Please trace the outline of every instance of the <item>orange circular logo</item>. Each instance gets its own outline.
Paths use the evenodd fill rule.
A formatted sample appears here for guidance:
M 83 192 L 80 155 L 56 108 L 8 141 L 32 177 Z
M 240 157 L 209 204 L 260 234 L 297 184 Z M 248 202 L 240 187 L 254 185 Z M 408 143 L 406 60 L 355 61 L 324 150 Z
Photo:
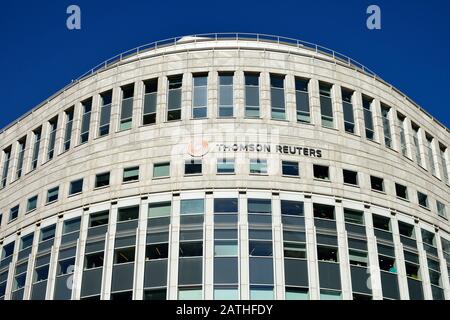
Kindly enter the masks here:
M 192 156 L 196 156 L 196 157 L 205 155 L 209 150 L 209 145 L 208 141 L 204 140 L 200 140 L 202 141 L 196 141 L 190 142 L 187 146 L 187 152 Z

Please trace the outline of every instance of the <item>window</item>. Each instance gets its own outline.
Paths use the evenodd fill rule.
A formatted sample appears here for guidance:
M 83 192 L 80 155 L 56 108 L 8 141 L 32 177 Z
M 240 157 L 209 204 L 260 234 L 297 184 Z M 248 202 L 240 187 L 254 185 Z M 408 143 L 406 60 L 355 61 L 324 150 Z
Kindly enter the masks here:
M 296 77 L 295 80 L 296 107 L 297 117 L 298 122 L 306 123 L 310 123 L 311 119 L 310 114 L 309 95 L 308 92 L 309 79 L 305 79 Z
M 157 97 L 158 83 L 158 79 L 157 78 L 145 81 L 144 82 L 145 91 L 144 98 L 143 122 L 143 125 L 147 125 L 156 123 L 156 115 Z
M 426 145 L 428 157 L 428 168 L 430 172 L 434 175 L 436 175 L 436 171 L 434 162 L 433 143 L 434 138 L 426 134 Z
M 435 237 L 434 233 L 431 232 L 423 229 L 422 228 L 421 233 L 423 242 L 428 245 L 435 247 Z
M 70 184 L 69 192 L 69 196 L 72 195 L 77 194 L 82 192 L 83 186 L 83 179 L 77 179 L 79 180 L 72 181 Z
M 239 293 L 237 288 L 233 287 L 215 287 L 214 290 L 214 299 L 217 300 L 238 300 L 239 298 Z
M 103 251 L 95 253 L 85 255 L 85 265 L 84 269 L 87 270 L 96 268 L 103 267 L 104 261 L 104 253 Z
M 75 264 L 75 257 L 67 259 L 63 260 L 60 260 L 58 263 L 58 271 L 57 275 L 63 275 L 68 274 L 73 272 Z
M 295 243 L 285 242 L 284 245 L 284 256 L 285 258 L 306 259 L 306 244 L 302 243 Z
M 98 136 L 101 137 L 109 134 L 110 130 L 111 107 L 112 103 L 112 90 L 107 91 L 107 92 L 100 94 L 101 105 L 100 108 L 100 119 Z
M 13 242 L 8 244 L 7 244 L 3 246 L 2 251 L 1 258 L 0 260 L 3 260 L 11 256 L 14 252 L 15 243 Z
M 80 229 L 81 223 L 81 219 L 82 218 L 79 217 L 75 218 L 64 221 L 63 226 L 63 235 L 79 231 Z
M 188 200 L 181 200 L 181 204 L 180 213 L 181 215 L 192 214 L 203 214 L 204 212 L 204 199 L 190 199 Z
M 42 242 L 53 239 L 55 236 L 56 227 L 57 226 L 53 225 L 42 229 L 41 231 L 41 235 L 40 240 Z
M 200 160 L 187 160 L 185 163 L 185 175 L 190 175 L 201 174 L 202 172 L 202 161 Z
M 129 248 L 124 248 L 116 249 L 115 251 L 114 264 L 120 264 L 134 262 L 135 256 L 135 247 L 127 247 Z
M 320 103 L 321 111 L 321 122 L 323 127 L 334 128 L 333 111 L 331 95 L 332 85 L 327 83 L 321 82 L 319 82 Z
M 446 216 L 446 209 L 445 205 L 441 202 L 437 200 L 436 199 L 436 204 L 438 215 L 442 217 L 446 218 L 447 214 Z
M 304 216 L 304 206 L 303 202 L 287 200 L 281 200 L 281 214 L 283 215 L 298 216 Z
M 33 132 L 34 138 L 34 142 L 32 159 L 31 166 L 31 170 L 35 170 L 37 168 L 38 162 L 40 145 L 41 137 L 41 128 L 39 128 L 34 131 Z
M 309 292 L 307 288 L 287 287 L 286 286 L 285 293 L 285 299 L 288 300 L 309 300 Z
M 49 269 L 49 265 L 46 265 L 35 269 L 35 279 L 34 283 L 35 283 L 47 280 L 48 278 Z
M 202 290 L 201 288 L 193 287 L 192 288 L 188 287 L 183 287 L 185 288 L 179 288 L 178 295 L 178 300 L 201 300 L 202 298 Z
M 250 299 L 253 300 L 273 300 L 274 296 L 273 287 L 269 286 L 250 286 Z
M 387 231 L 390 231 L 390 219 L 386 217 L 374 214 L 373 217 L 373 224 L 374 228 Z
M 118 219 L 117 217 L 118 222 L 128 221 L 135 220 L 139 218 L 139 206 L 132 206 L 134 207 L 123 208 L 119 208 L 118 213 Z
M 422 164 L 420 148 L 419 141 L 419 132 L 420 128 L 416 125 L 413 123 L 411 123 L 412 127 L 413 141 L 415 149 L 416 161 L 420 166 Z
M 219 118 L 224 117 L 233 117 L 234 115 L 233 87 L 233 82 L 234 72 L 220 72 L 219 75 L 219 105 L 218 116 Z
M 392 140 L 390 124 L 390 112 L 391 108 L 381 103 L 381 112 L 383 128 L 385 145 L 390 148 L 392 147 Z
M 6 187 L 8 174 L 9 168 L 9 166 L 11 158 L 11 147 L 8 148 L 3 151 L 4 155 L 4 160 L 2 176 L 1 187 L 2 188 Z
M 428 208 L 429 206 L 428 201 L 428 197 L 427 195 L 423 193 L 418 191 L 417 194 L 418 200 L 418 204 L 423 207 Z
M 27 212 L 29 212 L 35 210 L 37 206 L 38 196 L 36 195 L 27 200 Z
M 352 99 L 353 95 L 353 91 L 352 91 L 348 89 L 342 88 L 341 92 L 342 92 L 343 109 L 344 121 L 344 127 L 346 132 L 351 133 L 355 133 L 355 125 L 353 108 Z
M 363 251 L 351 250 L 350 248 L 349 253 L 349 259 L 350 265 L 358 266 L 363 267 L 367 267 L 368 263 L 368 261 L 367 252 Z
M 49 189 L 47 193 L 47 204 L 58 200 L 59 194 L 59 187 L 54 187 L 56 188 Z
M 74 107 L 71 107 L 71 108 L 65 111 L 66 126 L 65 127 L 64 140 L 63 151 L 66 151 L 70 149 L 71 143 L 72 129 L 73 125 L 74 111 Z
M 361 211 L 354 210 L 352 209 L 344 208 L 344 219 L 346 223 L 351 223 L 360 225 L 364 225 L 364 213 Z
M 244 73 L 245 81 L 245 117 L 254 118 L 258 118 L 260 115 L 260 108 L 259 89 L 259 85 L 260 73 Z
M 401 221 L 398 222 L 399 231 L 400 235 L 405 236 L 409 238 L 415 238 L 414 231 L 414 226 L 403 222 Z
M 330 180 L 329 175 L 329 167 L 327 166 L 317 165 L 313 165 L 314 178 L 324 180 Z
M 298 162 L 284 161 L 282 161 L 282 174 L 286 176 L 294 176 L 298 177 L 299 175 L 299 166 Z
M 146 246 L 146 261 L 160 259 L 167 259 L 168 257 L 168 243 L 159 243 L 155 244 L 150 244 Z
M 378 256 L 380 270 L 393 273 L 396 273 L 397 271 L 395 264 L 395 260 L 393 257 L 389 257 L 381 255 Z
M 48 161 L 52 159 L 53 159 L 55 146 L 58 117 L 55 118 L 49 121 L 49 139 L 48 146 L 47 159 Z
M 222 256 L 238 256 L 238 245 L 237 240 L 215 240 L 214 245 L 214 255 L 215 257 Z
M 249 214 L 253 213 L 266 214 L 271 214 L 271 200 L 269 199 L 248 199 L 248 212 Z
M 137 167 L 133 167 L 125 168 L 123 172 L 123 181 L 124 183 L 129 182 L 138 181 L 139 179 L 139 166 L 135 166 Z
M 10 214 L 9 221 L 13 221 L 14 220 L 18 217 L 19 211 L 19 205 L 16 206 L 10 209 Z
M 408 200 L 408 196 L 407 187 L 398 183 L 395 183 L 396 195 L 398 197 L 403 199 Z
M 365 134 L 367 139 L 370 140 L 374 140 L 374 131 L 373 122 L 372 109 L 372 105 L 373 99 L 363 95 L 362 100 L 363 98 L 363 109 L 365 128 Z
M 160 202 L 158 203 L 153 203 L 149 204 L 148 217 L 151 218 L 165 217 L 170 216 L 171 212 L 171 202 Z
M 203 242 L 201 241 L 191 241 L 187 242 L 180 242 L 179 251 L 179 257 L 196 257 L 203 256 Z
M 442 181 L 443 179 L 444 183 L 448 183 L 449 181 L 448 171 L 447 166 L 446 159 L 445 155 L 447 150 L 446 147 L 440 144 L 439 145 L 439 156 L 442 169 Z
M 215 199 L 214 200 L 214 213 L 237 213 L 238 211 L 238 200 L 234 198 L 217 198 Z
M 228 159 L 218 159 L 217 162 L 217 173 L 220 174 L 234 174 L 235 172 L 235 166 L 234 159 Z
M 358 173 L 354 171 L 343 169 L 343 176 L 344 184 L 355 185 L 353 186 L 358 186 Z
M 24 156 L 26 145 L 26 137 L 23 137 L 18 143 L 18 155 L 16 173 L 16 179 L 18 179 L 22 176 L 22 172 L 23 166 Z
M 371 181 L 371 186 L 372 190 L 383 192 L 384 192 L 384 180 L 381 178 L 373 176 L 370 177 Z
M 106 172 L 106 173 L 97 174 L 96 176 L 95 183 L 95 188 L 106 187 L 104 186 L 109 186 L 110 182 L 110 172 Z
M 334 206 L 327 205 L 315 203 L 313 205 L 313 212 L 314 218 L 333 220 L 335 219 L 335 213 Z
M 92 104 L 92 98 L 91 98 L 83 102 L 82 103 L 82 110 L 83 110 L 81 126 L 80 140 L 80 144 L 87 142 L 89 139 L 89 133 L 91 116 Z
M 333 247 L 323 246 L 318 245 L 317 248 L 317 255 L 318 261 L 331 262 L 338 262 L 338 252 L 337 248 Z
M 103 225 L 107 225 L 109 221 L 109 211 L 104 211 L 102 212 L 94 213 L 90 215 L 90 218 L 89 227 L 95 227 Z
M 168 78 L 168 102 L 167 121 L 181 120 L 181 105 L 182 89 L 182 85 L 183 75 L 178 75 L 176 76 L 172 76 Z
M 249 243 L 249 255 L 252 257 L 258 257 L 256 256 L 263 257 L 269 257 L 273 256 L 273 246 L 271 241 L 258 241 L 250 240 Z
M 169 162 L 166 162 L 162 163 L 155 163 L 153 167 L 153 178 L 169 177 L 170 175 L 170 164 Z
M 21 243 L 20 250 L 23 250 L 29 248 L 33 245 L 34 235 L 34 233 L 32 233 L 22 237 L 21 239 Z
M 257 159 L 251 159 L 250 162 L 250 174 L 267 174 L 267 160 Z
M 327 290 L 320 290 L 320 300 L 340 300 L 342 299 L 341 292 L 337 291 Z
M 122 91 L 122 102 L 121 107 L 120 124 L 119 129 L 120 131 L 129 129 L 132 127 L 133 105 L 134 88 L 134 84 L 131 84 L 120 88 Z
M 271 115 L 272 119 L 285 120 L 286 116 L 285 107 L 284 77 L 283 75 L 276 75 L 270 74 L 271 93 Z
M 198 75 L 193 75 L 193 101 L 192 118 L 196 119 L 199 118 L 207 118 L 207 103 L 208 99 L 207 94 L 207 86 L 208 78 L 207 74 L 202 74 Z
M 404 123 L 405 117 L 398 113 L 397 114 L 397 121 L 400 131 L 400 143 L 402 155 L 406 157 L 407 155 L 407 150 L 406 137 Z

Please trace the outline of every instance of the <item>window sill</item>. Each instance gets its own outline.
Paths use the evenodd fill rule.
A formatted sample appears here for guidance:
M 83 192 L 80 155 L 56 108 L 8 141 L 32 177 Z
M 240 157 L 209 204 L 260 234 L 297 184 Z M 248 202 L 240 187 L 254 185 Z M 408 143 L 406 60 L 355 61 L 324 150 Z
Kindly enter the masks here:
M 95 191 L 105 189 L 110 187 L 110 185 L 104 185 L 106 186 L 94 187 L 93 191 Z
M 167 179 L 171 177 L 169 176 L 162 176 L 160 177 L 153 177 L 152 180 L 158 180 Z
M 331 183 L 331 180 L 329 179 L 313 178 L 314 181 L 323 182 Z
M 15 218 L 11 220 L 9 220 L 7 224 L 10 224 L 18 220 L 18 217 Z
M 58 202 L 58 198 L 57 200 L 52 200 L 54 201 L 48 202 L 44 205 L 47 206 L 54 204 Z
M 253 176 L 262 176 L 266 177 L 270 175 L 267 173 L 251 173 L 248 175 Z
M 431 211 L 429 207 L 425 207 L 425 206 L 419 204 L 419 207 L 428 211 Z
M 122 184 L 125 185 L 131 184 L 139 182 L 139 179 L 135 180 L 129 181 L 123 181 Z
M 351 132 L 343 131 L 347 134 L 358 138 L 361 138 L 361 135 L 357 134 L 353 132 Z
M 371 189 L 371 191 L 379 194 L 386 195 L 386 192 L 384 191 L 373 189 Z
M 69 193 L 68 198 L 72 198 L 78 196 L 82 194 L 82 192 L 76 192 L 78 193 L 70 194 Z
M 38 209 L 36 208 L 30 210 L 26 212 L 25 211 L 25 215 L 27 215 L 36 211 Z
M 196 173 L 192 174 L 184 174 L 184 177 L 193 177 L 202 176 L 202 173 Z
M 357 184 L 344 183 L 344 187 L 345 186 L 356 188 L 360 188 L 361 187 Z
M 301 178 L 300 175 L 292 175 L 282 174 L 282 177 L 286 178 L 290 178 L 299 179 Z
M 231 173 L 221 173 L 217 172 L 216 174 L 218 175 L 225 176 L 233 176 L 237 174 L 235 172 Z

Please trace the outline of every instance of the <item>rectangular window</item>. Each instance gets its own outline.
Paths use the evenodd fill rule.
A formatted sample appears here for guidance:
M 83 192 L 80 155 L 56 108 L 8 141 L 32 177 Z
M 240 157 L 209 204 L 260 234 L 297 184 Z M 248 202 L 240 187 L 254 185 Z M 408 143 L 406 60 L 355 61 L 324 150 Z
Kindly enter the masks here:
M 297 121 L 303 123 L 311 123 L 310 109 L 309 98 L 308 87 L 309 81 L 311 80 L 297 77 L 295 79 L 296 103 Z
M 286 161 L 282 161 L 282 174 L 285 176 L 293 176 L 298 177 L 299 175 L 299 163 L 297 162 Z
M 296 216 L 304 216 L 304 202 L 285 200 L 281 200 L 281 214 L 283 215 Z
M 201 74 L 199 75 L 193 75 L 193 99 L 192 103 L 193 105 L 192 114 L 192 118 L 196 119 L 201 118 L 207 118 L 207 103 L 208 99 L 207 94 L 208 89 L 207 85 L 208 81 L 208 74 Z
M 41 229 L 40 242 L 41 242 L 53 239 L 55 237 L 56 225 L 51 225 L 51 226 Z
M 234 174 L 235 172 L 235 166 L 234 159 L 228 159 L 230 158 L 226 159 L 217 159 L 217 173 L 220 174 Z
M 345 208 L 344 209 L 344 219 L 346 223 L 351 223 L 360 225 L 364 225 L 364 213 L 361 211 Z
M 426 145 L 428 157 L 428 161 L 429 171 L 434 175 L 436 175 L 435 165 L 434 161 L 433 144 L 433 137 L 430 136 L 426 134 Z
M 122 264 L 127 263 L 134 262 L 135 258 L 135 247 L 130 247 L 128 248 L 124 248 L 116 249 L 115 251 L 114 260 L 114 264 Z
M 73 180 L 70 184 L 69 191 L 69 196 L 72 195 L 82 193 L 83 185 L 83 179 L 79 179 L 74 181 Z
M 153 218 L 166 217 L 170 216 L 171 212 L 171 202 L 161 202 L 157 203 L 153 203 L 149 204 L 148 215 L 149 218 Z
M 204 199 L 191 199 L 187 200 L 181 200 L 181 202 L 180 215 L 197 214 L 203 214 L 204 212 Z
M 390 121 L 389 116 L 390 118 L 390 112 L 391 108 L 385 104 L 381 103 L 381 112 L 383 128 L 384 137 L 385 145 L 390 148 L 392 147 L 392 138 L 391 134 Z
M 214 213 L 237 213 L 238 211 L 238 203 L 237 199 L 233 198 L 218 198 L 214 199 Z
M 244 73 L 245 81 L 245 117 L 252 118 L 258 118 L 260 115 L 260 108 L 259 89 L 259 85 L 260 73 Z
M 63 231 L 62 233 L 63 235 L 79 231 L 80 229 L 81 223 L 81 219 L 82 218 L 79 217 L 75 218 L 64 221 L 63 226 Z
M 193 287 L 186 287 L 184 288 L 179 288 L 178 295 L 178 300 L 201 300 L 202 298 L 202 290 L 201 288 Z
M 110 185 L 110 172 L 106 172 L 106 173 L 97 174 L 96 176 L 95 183 L 95 188 L 98 188 L 108 186 Z
M 351 185 L 358 186 L 358 173 L 354 171 L 343 169 L 343 178 L 344 184 L 347 184 Z
M 58 200 L 59 194 L 59 187 L 54 187 L 56 188 L 49 189 L 47 193 L 47 204 Z
M 161 259 L 167 259 L 168 257 L 168 243 L 159 243 L 155 244 L 148 244 L 146 247 L 146 261 Z
M 384 180 L 381 178 L 373 176 L 370 177 L 371 183 L 371 188 L 372 190 L 384 192 Z
M 302 243 L 295 243 L 285 242 L 284 245 L 284 256 L 285 258 L 306 259 L 306 244 Z
M 420 128 L 416 125 L 413 123 L 411 123 L 412 127 L 413 139 L 414 146 L 415 148 L 416 162 L 420 165 L 422 164 L 420 148 L 419 141 L 419 132 Z
M 3 151 L 4 156 L 4 160 L 2 174 L 1 188 L 3 188 L 5 187 L 7 183 L 9 167 L 11 158 L 11 147 L 8 148 Z
M 403 185 L 396 183 L 395 182 L 396 196 L 398 197 L 407 200 L 408 198 L 408 196 L 407 187 Z
M 320 105 L 321 111 L 321 122 L 323 127 L 332 128 L 334 128 L 333 111 L 331 95 L 332 85 L 327 83 L 321 82 L 319 82 Z
M 428 200 L 428 196 L 427 195 L 423 193 L 418 191 L 417 194 L 418 200 L 418 204 L 423 207 L 428 208 L 429 206 Z
M 10 214 L 9 221 L 11 221 L 15 220 L 18 216 L 19 212 L 19 207 L 20 209 L 19 205 L 16 206 L 10 209 Z
M 249 197 L 248 202 L 248 213 L 251 214 L 253 213 L 258 214 L 271 214 L 272 210 L 271 209 L 271 200 L 269 199 L 250 199 Z
M 38 196 L 37 195 L 32 197 L 27 200 L 27 212 L 29 212 L 35 210 L 37 207 Z
M 33 244 L 34 237 L 34 233 L 32 233 L 22 237 L 21 239 L 21 243 L 20 250 L 23 250 L 28 248 L 32 246 Z
M 398 221 L 398 223 L 399 231 L 400 235 L 405 236 L 409 238 L 415 238 L 414 230 L 414 226 L 403 222 L 402 221 Z
M 181 75 L 174 76 L 168 77 L 168 102 L 167 121 L 181 120 L 181 113 L 182 91 L 182 84 L 183 76 Z
M 48 144 L 47 161 L 52 160 L 54 156 L 54 152 L 56 139 L 57 127 L 58 117 L 55 117 L 55 118 L 49 121 L 49 140 Z
M 368 259 L 367 252 L 364 251 L 352 250 L 350 248 L 349 253 L 349 259 L 350 265 L 358 266 L 363 267 L 367 267 L 368 263 Z
M 38 162 L 40 145 L 41 137 L 41 128 L 39 128 L 33 131 L 34 137 L 34 142 L 32 158 L 31 166 L 31 170 L 35 170 L 37 168 Z
M 219 118 L 230 117 L 234 117 L 234 109 L 233 88 L 233 84 L 234 72 L 220 72 L 219 75 L 219 105 L 218 116 Z
M 370 140 L 374 140 L 374 131 L 373 122 L 372 109 L 372 105 L 373 99 L 364 95 L 363 96 L 362 98 L 363 102 L 363 109 L 365 128 L 365 134 L 367 139 Z
M 326 205 L 317 203 L 313 203 L 313 214 L 314 218 L 324 219 L 331 220 L 335 220 L 335 210 L 334 206 Z
M 250 159 L 250 174 L 266 174 L 268 173 L 267 168 L 267 160 L 259 159 Z
M 143 125 L 147 125 L 156 123 L 156 114 L 157 98 L 158 84 L 158 80 L 156 77 L 155 79 L 151 79 L 144 82 L 145 91 L 144 98 L 143 122 Z
M 351 133 L 355 133 L 355 127 L 354 114 L 352 100 L 353 94 L 354 92 L 348 89 L 342 88 L 341 92 L 342 92 L 343 111 L 344 119 L 344 127 L 346 132 Z
M 104 253 L 103 251 L 95 253 L 85 255 L 85 265 L 84 269 L 86 270 L 103 267 L 104 259 Z
M 74 111 L 74 107 L 71 108 L 65 111 L 65 115 L 66 123 L 64 137 L 64 142 L 63 151 L 66 151 L 70 149 L 71 143 L 72 129 L 73 125 Z
M 406 157 L 407 155 L 407 150 L 406 137 L 404 123 L 405 117 L 400 114 L 397 113 L 397 120 L 399 128 L 400 134 L 400 143 L 402 155 Z
M 132 125 L 133 107 L 134 88 L 134 84 L 132 84 L 121 87 L 122 93 L 122 100 L 121 109 L 120 122 L 119 131 L 131 129 Z
M 331 262 L 338 262 L 338 249 L 335 247 L 322 246 L 318 245 L 317 248 L 317 255 L 318 261 Z
M 112 103 L 112 90 L 110 90 L 101 94 L 100 95 L 101 104 L 100 109 L 100 116 L 99 129 L 98 136 L 101 137 L 109 134 L 110 130 L 111 107 Z
M 0 260 L 3 260 L 11 256 L 14 252 L 15 242 L 14 242 L 7 244 L 3 246 L 1 254 L 1 258 Z
M 123 171 L 123 182 L 129 182 L 138 181 L 139 179 L 139 166 L 135 166 L 137 167 L 133 167 L 125 168 Z
M 447 148 L 439 143 L 439 154 L 442 170 L 442 181 L 443 179 L 444 183 L 448 183 L 449 182 L 449 178 L 446 160 L 445 156 Z
M 134 207 L 123 208 L 119 208 L 118 210 L 118 214 L 117 221 L 120 222 L 135 220 L 139 218 L 139 206 L 132 206 Z
M 157 178 L 168 177 L 170 176 L 170 164 L 169 162 L 165 162 L 163 163 L 155 163 L 153 167 L 153 178 Z
M 390 219 L 386 217 L 378 215 L 373 214 L 372 219 L 373 217 L 373 224 L 374 228 L 382 230 L 389 231 L 391 230 L 390 223 Z
M 286 119 L 285 102 L 284 80 L 285 76 L 281 75 L 276 75 L 272 74 L 270 75 L 271 95 L 271 119 L 284 120 Z
M 446 209 L 445 205 L 441 202 L 437 200 L 436 199 L 436 204 L 438 215 L 442 217 L 446 218 L 447 214 L 446 213 Z
M 313 168 L 314 178 L 324 180 L 330 180 L 329 173 L 329 167 L 327 166 L 317 165 L 313 165 Z
M 200 160 L 188 160 L 186 161 L 185 162 L 185 169 L 184 171 L 185 175 L 191 175 L 202 174 L 202 161 Z
M 18 143 L 18 156 L 16 172 L 16 179 L 18 179 L 22 176 L 23 170 L 24 155 L 26 146 L 26 137 L 23 137 Z
M 109 221 L 109 211 L 102 211 L 104 212 L 92 213 L 90 216 L 89 228 L 103 225 L 107 225 Z
M 80 144 L 82 144 L 88 141 L 89 139 L 90 122 L 91 118 L 92 104 L 92 98 L 89 99 L 82 102 L 82 112 L 83 110 L 82 118 L 80 136 Z

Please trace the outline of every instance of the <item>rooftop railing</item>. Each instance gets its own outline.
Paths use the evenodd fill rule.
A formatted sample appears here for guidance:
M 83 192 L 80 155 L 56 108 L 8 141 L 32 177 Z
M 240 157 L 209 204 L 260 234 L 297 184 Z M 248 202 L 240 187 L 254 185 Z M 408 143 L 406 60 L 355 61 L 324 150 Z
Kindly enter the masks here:
M 423 112 L 443 128 L 449 131 L 447 128 L 425 110 L 398 89 L 381 79 L 371 70 L 355 60 L 345 55 L 331 49 L 305 41 L 281 36 L 251 33 L 207 33 L 203 34 L 190 35 L 155 41 L 123 52 L 99 64 L 79 77 L 31 110 L 4 128 L 0 130 L 0 134 L 58 96 L 83 80 L 91 76 L 109 68 L 117 65 L 131 57 L 148 51 L 190 43 L 208 42 L 213 41 L 218 42 L 227 40 L 244 41 L 249 41 L 287 45 L 292 47 L 306 49 L 317 54 L 322 54 L 329 57 L 343 65 L 347 66 L 379 81 L 386 85 L 399 94 L 407 101 L 411 103 Z

